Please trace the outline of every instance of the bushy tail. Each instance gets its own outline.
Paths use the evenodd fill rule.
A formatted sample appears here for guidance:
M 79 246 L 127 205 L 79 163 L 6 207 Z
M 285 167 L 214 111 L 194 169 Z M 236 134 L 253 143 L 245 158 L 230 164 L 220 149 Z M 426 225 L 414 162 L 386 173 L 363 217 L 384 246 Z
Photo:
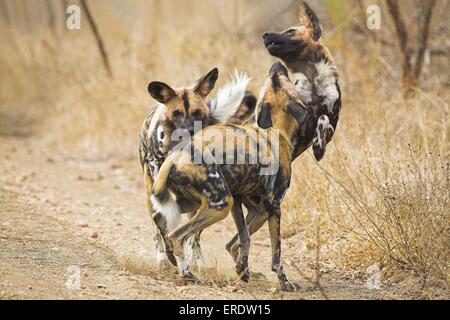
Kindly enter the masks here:
M 159 171 L 155 180 L 151 198 L 152 203 L 155 211 L 159 212 L 165 217 L 167 225 L 167 231 L 170 231 L 174 229 L 178 223 L 180 219 L 180 209 L 178 205 L 174 196 L 170 192 L 168 188 L 167 181 L 171 170 L 174 165 L 173 161 L 170 157 L 165 160 Z
M 246 93 L 246 89 L 251 79 L 244 73 L 239 73 L 235 71 L 231 79 L 228 83 L 221 87 L 215 97 L 211 100 L 210 104 L 211 116 L 216 119 L 220 123 L 225 124 L 237 111 L 240 106 L 243 99 Z
M 171 158 L 169 156 L 164 162 L 159 171 L 156 177 L 153 188 L 152 193 L 153 196 L 160 201 L 163 202 L 167 201 L 170 195 L 169 192 L 168 188 L 167 183 L 168 176 L 174 164 Z

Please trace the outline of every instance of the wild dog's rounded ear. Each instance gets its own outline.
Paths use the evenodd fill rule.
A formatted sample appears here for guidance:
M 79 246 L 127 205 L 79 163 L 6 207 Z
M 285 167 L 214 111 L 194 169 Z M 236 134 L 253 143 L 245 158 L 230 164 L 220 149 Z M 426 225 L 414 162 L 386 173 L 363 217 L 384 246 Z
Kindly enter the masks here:
M 260 103 L 257 108 L 258 108 L 257 113 L 257 122 L 258 126 L 264 129 L 266 129 L 273 126 L 273 124 L 270 111 L 270 105 L 266 103 Z
M 203 97 L 206 97 L 213 89 L 218 78 L 218 69 L 214 68 L 204 76 L 197 81 L 197 83 L 194 88 L 194 91 Z
M 322 33 L 322 27 L 316 14 L 315 13 L 309 6 L 306 2 L 303 2 L 300 7 L 299 17 L 301 22 L 302 22 L 309 31 L 311 36 L 314 41 L 319 41 L 321 37 Z
M 160 82 L 150 82 L 148 86 L 148 91 L 151 96 L 155 99 L 161 103 L 166 103 L 171 99 L 176 96 L 175 92 L 171 87 L 164 83 Z
M 251 92 L 250 91 L 246 91 L 244 96 L 239 107 L 232 117 L 231 122 L 232 123 L 242 124 L 245 121 L 254 113 L 257 101 L 257 99 L 255 95 Z

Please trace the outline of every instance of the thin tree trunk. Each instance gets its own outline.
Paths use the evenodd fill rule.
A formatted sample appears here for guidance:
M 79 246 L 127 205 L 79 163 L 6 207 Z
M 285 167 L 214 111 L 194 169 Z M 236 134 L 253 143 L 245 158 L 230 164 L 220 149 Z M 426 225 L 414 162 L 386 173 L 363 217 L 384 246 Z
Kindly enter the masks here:
M 57 26 L 56 19 L 56 14 L 54 4 L 52 0 L 47 0 L 48 16 L 49 16 L 48 19 L 49 26 L 53 33 L 56 33 Z
M 425 54 L 427 49 L 429 37 L 432 13 L 436 3 L 436 0 L 421 0 L 418 5 L 420 9 L 416 20 L 418 21 L 417 28 L 413 31 L 407 29 L 405 22 L 402 16 L 398 1 L 396 0 L 386 0 L 389 13 L 393 20 L 400 46 L 401 53 L 403 58 L 402 66 L 403 70 L 403 87 L 408 91 L 419 85 L 424 63 Z M 417 36 L 411 36 L 415 34 Z
M 426 50 L 428 45 L 429 33 L 431 23 L 431 19 L 434 6 L 435 6 L 436 2 L 435 0 L 424 0 L 420 2 L 422 7 L 420 18 L 421 22 L 419 26 L 420 28 L 418 32 L 418 50 L 415 68 L 414 73 L 415 78 L 419 79 L 423 68 L 424 58 Z
M 94 35 L 101 55 L 104 66 L 109 76 L 113 75 L 107 52 L 105 49 L 102 37 L 99 34 L 97 26 L 93 17 L 86 1 L 87 0 L 81 0 L 81 3 L 82 7 L 86 14 L 89 24 Z
M 10 13 L 10 9 L 8 0 L 2 0 L 4 1 L 0 1 L 0 7 L 2 15 L 4 18 L 6 22 L 6 24 L 11 24 Z
M 412 67 L 411 62 L 412 52 L 409 46 L 409 41 L 408 34 L 406 30 L 406 25 L 401 14 L 398 2 L 397 0 L 386 0 L 388 10 L 393 20 L 398 38 L 403 60 L 402 62 L 403 76 L 403 86 L 406 88 L 411 88 L 414 84 L 414 78 L 412 72 Z

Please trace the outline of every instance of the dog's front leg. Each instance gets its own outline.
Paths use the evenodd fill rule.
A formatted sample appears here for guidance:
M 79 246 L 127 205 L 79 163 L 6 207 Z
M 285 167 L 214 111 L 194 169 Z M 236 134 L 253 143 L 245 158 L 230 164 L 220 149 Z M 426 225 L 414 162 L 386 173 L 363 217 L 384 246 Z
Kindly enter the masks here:
M 279 208 L 273 210 L 269 217 L 269 228 L 272 250 L 272 271 L 276 272 L 277 274 L 280 285 L 282 291 L 292 291 L 299 290 L 300 286 L 295 283 L 291 283 L 287 278 L 283 267 L 281 261 L 281 247 L 280 228 L 280 224 L 281 212 Z
M 155 226 L 155 238 L 158 240 L 157 245 L 157 253 L 162 254 L 161 261 L 157 261 L 159 265 L 167 258 L 172 265 L 177 266 L 177 263 L 169 240 L 167 237 L 168 232 L 167 227 L 167 221 L 165 217 L 159 212 L 155 212 L 152 216 Z M 164 246 L 164 252 L 159 251 Z M 157 258 L 158 260 L 158 255 Z
M 156 261 L 158 266 L 164 265 L 168 261 L 176 267 L 176 261 L 169 244 L 167 239 L 165 230 L 166 226 L 166 222 L 162 218 L 160 213 L 155 211 L 152 204 L 150 199 L 153 185 L 153 180 L 151 172 L 148 163 L 143 163 L 144 175 L 144 182 L 146 190 L 147 201 L 147 206 L 148 212 L 150 216 L 153 221 L 154 231 L 155 250 L 156 256 Z
M 334 133 L 334 129 L 330 122 L 330 121 L 327 115 L 322 115 L 318 120 L 315 134 L 313 140 L 313 144 L 312 144 L 314 155 L 317 161 L 320 161 L 323 157 L 326 151 L 326 145 L 330 142 L 332 137 Z

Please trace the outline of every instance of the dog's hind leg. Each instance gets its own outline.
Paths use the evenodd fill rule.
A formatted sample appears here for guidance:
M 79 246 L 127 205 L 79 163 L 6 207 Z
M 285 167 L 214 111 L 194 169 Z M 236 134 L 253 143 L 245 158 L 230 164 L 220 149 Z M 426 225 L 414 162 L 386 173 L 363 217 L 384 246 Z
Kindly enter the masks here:
M 276 272 L 280 284 L 281 290 L 286 291 L 294 291 L 300 289 L 299 285 L 295 283 L 291 283 L 287 278 L 282 265 L 281 260 L 281 247 L 280 228 L 281 212 L 279 208 L 274 208 L 269 217 L 269 230 L 271 242 L 272 250 L 272 271 Z
M 251 235 L 260 229 L 268 219 L 268 214 L 263 207 L 252 206 L 245 204 L 248 209 L 248 213 L 246 218 L 246 222 L 248 229 L 250 235 Z M 235 262 L 239 261 L 238 260 L 239 254 L 239 234 L 235 234 L 235 236 L 226 244 L 226 249 L 230 254 Z
M 200 232 L 209 226 L 225 218 L 228 214 L 234 201 L 229 193 L 222 196 L 221 207 L 211 207 L 206 196 L 202 196 L 201 201 L 201 206 L 193 217 L 193 218 L 170 233 L 168 237 L 172 244 L 173 250 L 175 254 L 182 278 L 191 281 L 197 281 L 196 277 L 190 272 L 186 262 L 183 248 L 186 240 L 190 237 Z
M 234 200 L 232 210 L 232 216 L 238 231 L 239 239 L 239 250 L 236 262 L 236 272 L 240 277 L 241 280 L 248 282 L 249 277 L 248 260 L 250 245 L 250 236 L 246 221 L 242 209 L 242 203 L 241 199 L 236 197 Z

